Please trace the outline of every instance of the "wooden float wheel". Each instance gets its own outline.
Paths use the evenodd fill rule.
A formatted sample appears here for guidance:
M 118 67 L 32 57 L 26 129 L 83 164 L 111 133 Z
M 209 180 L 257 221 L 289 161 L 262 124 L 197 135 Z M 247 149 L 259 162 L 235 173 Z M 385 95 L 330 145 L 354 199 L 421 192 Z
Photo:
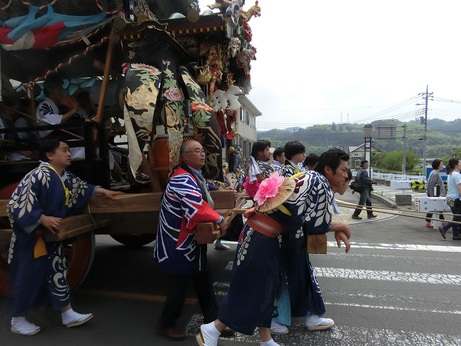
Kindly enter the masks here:
M 63 244 L 64 250 L 67 260 L 68 271 L 67 276 L 68 283 L 71 291 L 75 291 L 85 279 L 89 272 L 94 259 L 95 249 L 95 236 L 94 232 L 88 232 L 83 234 L 82 234 L 64 241 Z
M 84 280 L 88 274 L 94 258 L 95 248 L 95 237 L 94 232 L 88 232 L 69 239 L 63 242 L 64 252 L 66 256 L 68 269 L 67 276 L 69 286 L 71 291 L 75 291 Z M 7 261 L 6 262 L 8 248 L 6 246 L 5 249 L 1 249 L 0 258 L 0 295 L 9 296 L 11 293 L 11 281 L 8 270 Z
M 7 262 L 8 253 L 9 249 L 9 244 L 0 245 L 0 296 L 6 296 L 10 295 L 11 285 L 11 280 L 9 274 Z M 14 182 L 0 188 L 0 199 L 9 199 L 19 183 L 19 182 Z
M 0 296 L 9 296 L 11 292 L 10 293 L 11 285 L 11 280 L 9 275 L 7 263 L 6 259 L 6 255 L 4 258 L 3 253 L 1 254 L 0 255 Z

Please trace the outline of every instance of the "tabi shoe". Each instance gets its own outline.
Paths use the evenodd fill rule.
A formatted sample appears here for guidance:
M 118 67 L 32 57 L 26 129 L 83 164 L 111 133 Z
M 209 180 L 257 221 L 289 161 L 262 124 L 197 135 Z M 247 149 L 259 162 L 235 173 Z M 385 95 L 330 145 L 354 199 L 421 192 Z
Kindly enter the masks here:
M 425 226 L 427 228 L 433 228 L 432 224 L 429 222 L 427 222 Z
M 451 239 L 454 240 L 461 240 L 461 236 L 455 236 Z
M 167 328 L 160 326 L 158 328 L 161 334 L 166 337 L 172 340 L 180 341 L 181 340 L 185 340 L 187 337 L 184 331 L 176 328 Z
M 446 240 L 446 230 L 442 227 L 438 227 L 438 229 L 444 240 L 445 238 Z
M 284 325 L 278 323 L 274 321 L 271 321 L 271 323 L 270 330 L 271 334 L 279 335 L 283 335 L 288 333 L 289 331 L 289 329 Z
M 200 333 L 196 335 L 196 340 L 199 346 L 216 346 L 218 343 L 220 333 L 216 328 L 213 321 L 209 323 L 200 325 Z
M 322 330 L 330 328 L 334 326 L 334 322 L 332 319 L 328 318 L 323 318 L 316 315 L 307 315 L 306 318 L 305 323 L 305 327 L 309 330 Z
M 215 241 L 215 246 L 214 244 L 215 249 L 220 250 L 229 250 L 230 248 L 230 247 L 222 243 L 223 242 L 219 239 Z
M 370 214 L 368 215 L 367 216 L 368 219 L 376 218 L 378 216 L 374 214 Z
M 23 317 L 13 317 L 11 320 L 11 329 L 10 329 L 12 333 L 17 334 L 28 336 L 31 336 L 36 334 L 41 331 L 41 328 L 32 323 L 28 321 Z
M 356 215 L 352 215 L 352 219 L 361 220 L 362 220 L 362 217 Z
M 63 325 L 64 325 L 68 328 L 76 327 L 82 325 L 86 323 L 93 318 L 93 314 L 92 313 L 86 314 L 80 314 L 74 311 L 72 317 L 73 318 L 65 319 L 63 317 L 62 321 Z

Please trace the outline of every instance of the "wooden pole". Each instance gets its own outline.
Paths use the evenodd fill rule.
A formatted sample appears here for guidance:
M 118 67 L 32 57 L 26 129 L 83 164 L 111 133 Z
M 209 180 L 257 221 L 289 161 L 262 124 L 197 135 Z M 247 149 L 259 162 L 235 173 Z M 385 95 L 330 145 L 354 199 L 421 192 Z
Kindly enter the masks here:
M 109 39 L 108 46 L 104 68 L 104 73 L 100 93 L 96 117 L 95 121 L 101 123 L 103 119 L 103 111 L 104 107 L 105 95 L 110 76 L 110 72 L 111 68 L 114 47 L 118 41 L 118 32 L 123 29 L 126 25 L 125 20 L 120 16 L 115 18 L 113 23 L 112 28 Z

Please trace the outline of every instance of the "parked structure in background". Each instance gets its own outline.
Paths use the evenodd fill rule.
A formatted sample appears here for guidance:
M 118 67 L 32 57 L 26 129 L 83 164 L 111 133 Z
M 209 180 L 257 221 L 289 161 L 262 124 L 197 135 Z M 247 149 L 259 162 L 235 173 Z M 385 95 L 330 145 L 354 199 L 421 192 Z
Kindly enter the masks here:
M 358 146 L 349 146 L 348 148 L 348 152 L 350 156 L 349 165 L 351 169 L 359 169 L 361 160 L 365 157 L 365 143 L 363 143 Z M 383 152 L 372 145 L 371 146 L 371 153 L 378 153 Z
M 263 115 L 259 110 L 250 100 L 247 96 L 244 95 L 239 97 L 240 107 L 235 129 L 236 131 L 235 135 L 232 141 L 232 145 L 235 147 L 239 146 L 242 150 L 243 154 L 243 161 L 242 163 L 243 167 L 246 167 L 251 153 L 251 148 L 253 144 L 257 139 L 256 117 Z

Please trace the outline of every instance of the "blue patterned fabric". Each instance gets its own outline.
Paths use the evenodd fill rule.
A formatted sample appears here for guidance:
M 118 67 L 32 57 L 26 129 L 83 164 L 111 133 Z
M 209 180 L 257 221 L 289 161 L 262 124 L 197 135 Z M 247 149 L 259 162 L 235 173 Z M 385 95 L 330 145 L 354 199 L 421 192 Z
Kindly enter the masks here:
M 331 204 L 333 193 L 326 178 L 316 172 L 309 171 L 295 178 L 296 186 L 294 191 L 284 204 L 293 215 L 289 216 L 277 209 L 266 214 L 275 219 L 281 224 L 287 226 L 287 231 L 282 233 L 283 237 L 292 237 L 294 241 L 282 241 L 282 249 L 277 238 L 270 238 L 245 225 L 244 229 L 239 240 L 230 287 L 220 306 L 219 320 L 233 330 L 246 334 L 252 334 L 256 327 L 270 327 L 271 319 L 277 315 L 277 300 L 280 296 L 281 281 L 284 275 L 281 270 L 282 260 L 287 261 L 286 266 L 290 269 L 287 273 L 289 292 L 292 304 L 291 308 L 292 316 L 303 316 L 312 309 L 318 316 L 325 312 L 322 295 L 306 253 L 306 245 L 303 224 L 315 233 L 326 232 L 330 228 L 332 213 Z M 300 305 L 294 307 L 293 301 Z
M 332 204 L 334 196 L 327 179 L 322 175 L 313 171 L 308 171 L 295 179 L 296 187 L 294 192 L 287 201 L 285 205 L 293 215 L 292 222 L 289 232 L 284 236 L 289 238 L 282 242 L 282 255 L 285 262 L 293 317 L 305 316 L 306 313 L 320 315 L 326 312 L 320 288 L 316 279 L 314 270 L 310 262 L 306 249 L 306 240 L 307 234 L 324 234 L 330 230 L 333 212 Z
M 47 216 L 64 217 L 77 214 L 94 195 L 95 186 L 88 184 L 74 175 L 67 172 L 63 175 L 64 183 L 71 193 L 68 204 L 65 204 L 65 193 L 62 179 L 46 165 L 40 165 L 24 177 L 12 195 L 7 206 L 8 215 L 13 229 L 13 234 L 9 248 L 8 261 L 11 276 L 13 283 L 12 316 L 25 316 L 32 306 L 50 301 L 54 309 L 61 309 L 69 303 L 69 290 L 67 282 L 67 266 L 61 242 L 46 242 L 48 255 L 34 259 L 34 248 L 36 241 L 36 234 L 42 214 Z
M 217 221 L 220 216 L 208 203 L 203 200 L 201 191 L 195 179 L 192 174 L 179 167 L 171 177 L 168 183 L 163 196 L 157 229 L 157 238 L 154 248 L 154 263 L 163 270 L 171 273 L 182 274 L 193 274 L 197 269 L 197 264 L 199 248 L 194 238 L 195 228 L 199 222 Z
M 231 329 L 247 335 L 252 335 L 257 327 L 263 327 L 270 328 L 272 316 L 276 314 L 276 306 L 280 291 L 280 251 L 278 238 L 270 238 L 254 230 L 246 225 L 240 237 L 234 263 L 234 268 L 229 289 L 220 306 L 218 319 Z

